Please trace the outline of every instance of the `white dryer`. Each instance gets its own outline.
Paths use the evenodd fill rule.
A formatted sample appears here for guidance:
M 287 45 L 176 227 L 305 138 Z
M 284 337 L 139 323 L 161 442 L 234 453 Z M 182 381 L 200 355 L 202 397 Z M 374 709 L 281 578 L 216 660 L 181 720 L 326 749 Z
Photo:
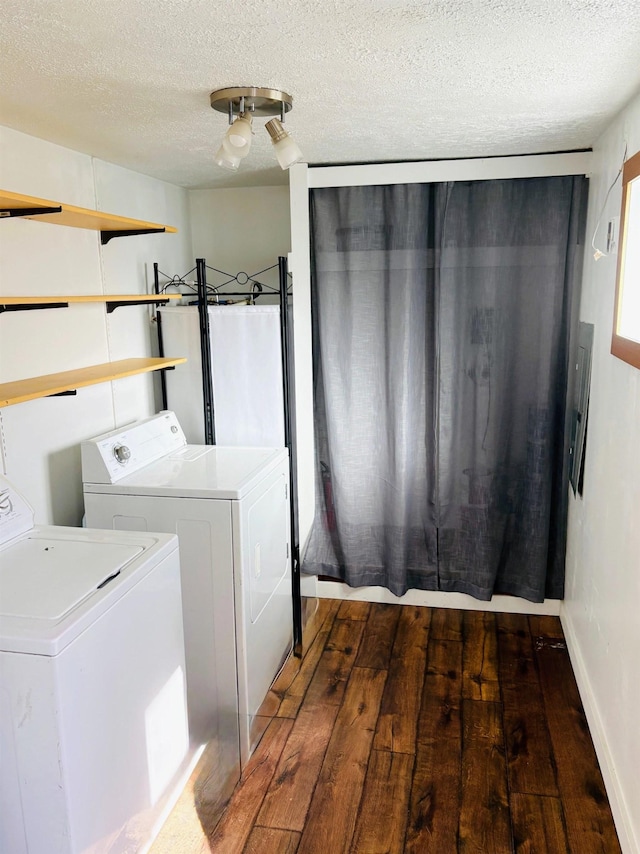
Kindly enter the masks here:
M 121 533 L 51 526 L 33 526 L 33 510 L 6 480 L 0 477 L 0 851 L 10 854 L 129 854 L 145 850 L 182 787 L 191 759 L 188 737 L 179 560 L 176 537 L 163 534 Z
M 292 613 L 287 449 L 225 447 L 188 444 L 174 413 L 168 411 L 82 444 L 82 460 L 86 517 L 88 525 L 106 528 L 176 532 L 180 543 L 189 719 L 192 737 L 218 745 L 218 777 L 222 780 L 245 764 L 252 750 L 252 721 L 292 644 Z

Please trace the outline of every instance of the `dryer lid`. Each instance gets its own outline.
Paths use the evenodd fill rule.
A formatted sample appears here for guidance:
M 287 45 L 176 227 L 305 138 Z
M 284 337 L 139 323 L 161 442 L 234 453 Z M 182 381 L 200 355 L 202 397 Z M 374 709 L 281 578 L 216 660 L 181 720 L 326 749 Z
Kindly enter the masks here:
M 0 553 L 0 618 L 11 617 L 57 622 L 63 619 L 78 605 L 117 576 L 122 568 L 143 551 L 142 545 L 96 542 L 84 538 L 75 540 L 34 536 L 22 538 Z

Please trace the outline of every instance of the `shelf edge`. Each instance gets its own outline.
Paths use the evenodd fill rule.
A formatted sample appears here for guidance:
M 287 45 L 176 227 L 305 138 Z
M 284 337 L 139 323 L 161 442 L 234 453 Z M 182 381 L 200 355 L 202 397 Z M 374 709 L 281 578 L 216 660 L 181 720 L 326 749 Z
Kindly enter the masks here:
M 0 384 L 0 408 L 71 391 L 140 374 L 173 368 L 188 361 L 185 356 L 175 358 L 134 358 L 88 366 L 84 368 L 4 383 Z M 29 383 L 36 385 L 29 389 Z

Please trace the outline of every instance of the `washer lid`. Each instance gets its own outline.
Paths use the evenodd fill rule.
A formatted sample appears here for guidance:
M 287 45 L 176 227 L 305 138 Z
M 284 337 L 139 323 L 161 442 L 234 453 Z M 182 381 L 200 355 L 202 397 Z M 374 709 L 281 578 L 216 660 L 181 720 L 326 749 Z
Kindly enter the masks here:
M 117 575 L 122 567 L 143 551 L 143 547 L 124 544 L 39 538 L 24 538 L 2 553 L 0 597 L 0 617 L 20 617 L 59 621 L 81 602 Z
M 104 614 L 112 608 L 161 563 L 170 557 L 177 573 L 177 535 L 48 526 L 36 526 L 32 531 L 0 547 L 0 651 L 54 656 L 60 653 Z

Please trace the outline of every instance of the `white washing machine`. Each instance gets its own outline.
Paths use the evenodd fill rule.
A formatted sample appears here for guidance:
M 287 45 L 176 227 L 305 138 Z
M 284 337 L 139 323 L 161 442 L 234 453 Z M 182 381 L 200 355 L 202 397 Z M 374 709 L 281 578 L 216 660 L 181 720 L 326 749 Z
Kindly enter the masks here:
M 5 479 L 0 477 L 0 851 L 12 854 L 130 854 L 146 850 L 178 793 L 191 760 L 188 737 L 179 560 L 176 537 L 163 534 L 120 533 L 51 526 L 33 526 L 33 510 Z
M 158 530 L 178 533 L 180 546 L 189 720 L 192 738 L 218 744 L 218 775 L 221 780 L 245 764 L 252 750 L 251 728 L 255 716 L 292 643 L 292 604 L 289 535 L 288 452 L 282 449 L 188 445 L 174 412 L 165 412 L 82 444 L 82 459 L 86 517 L 89 526 L 134 530 Z

